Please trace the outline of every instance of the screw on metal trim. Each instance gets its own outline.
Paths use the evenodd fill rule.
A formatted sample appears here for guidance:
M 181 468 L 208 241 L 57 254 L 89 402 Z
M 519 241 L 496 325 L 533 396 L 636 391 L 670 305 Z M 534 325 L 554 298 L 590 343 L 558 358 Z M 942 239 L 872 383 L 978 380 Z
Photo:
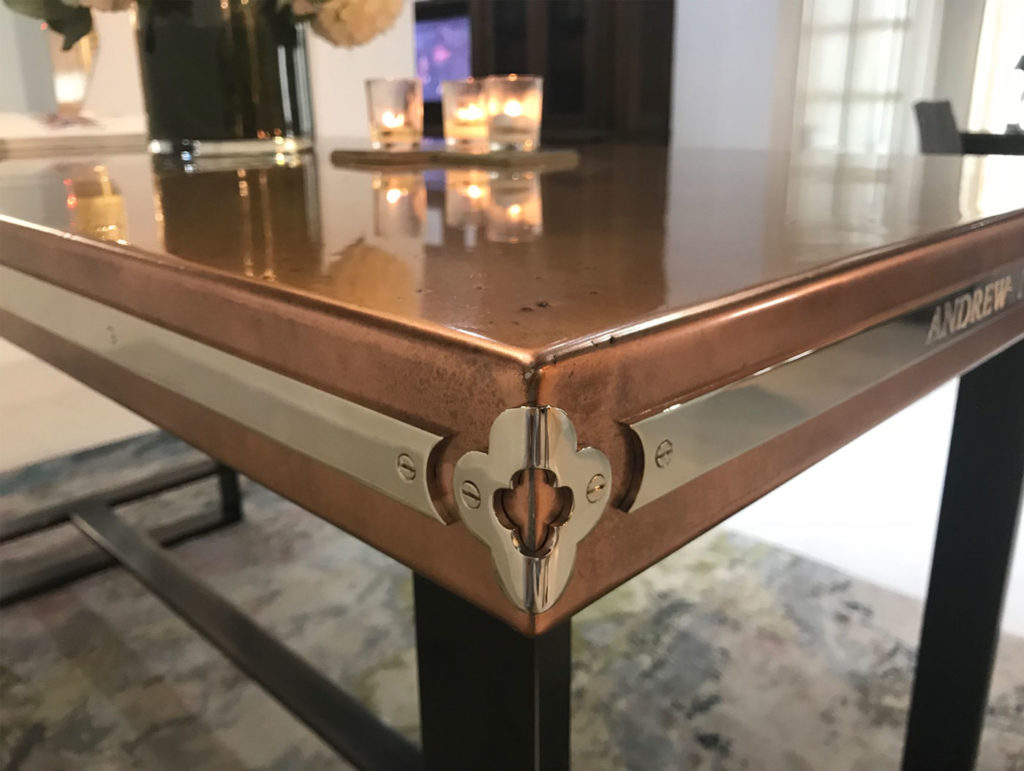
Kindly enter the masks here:
M 462 500 L 466 506 L 472 509 L 476 509 L 480 507 L 481 501 L 481 497 L 479 489 L 473 482 L 467 480 L 463 482 L 460 489 L 460 493 Z
M 604 475 L 600 474 L 595 474 L 589 481 L 586 491 L 586 497 L 589 502 L 594 503 L 603 497 L 606 485 L 606 481 Z
M 673 452 L 673 446 L 670 440 L 664 440 L 656 447 L 655 459 L 656 465 L 660 468 L 664 468 L 670 464 Z
M 416 468 L 415 463 L 410 455 L 403 453 L 398 456 L 397 463 L 398 472 L 403 479 L 407 481 L 411 481 L 415 479 L 416 475 Z

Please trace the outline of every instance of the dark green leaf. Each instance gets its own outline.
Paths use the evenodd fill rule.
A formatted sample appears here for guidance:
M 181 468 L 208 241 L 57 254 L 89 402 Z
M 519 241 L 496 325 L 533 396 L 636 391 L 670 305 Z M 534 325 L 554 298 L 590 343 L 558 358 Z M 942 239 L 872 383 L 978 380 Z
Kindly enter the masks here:
M 92 20 L 89 8 L 80 6 L 74 7 L 66 4 L 60 0 L 4 0 L 8 7 L 20 14 L 45 21 L 49 27 L 64 37 L 63 50 L 68 50 L 80 39 L 92 30 Z

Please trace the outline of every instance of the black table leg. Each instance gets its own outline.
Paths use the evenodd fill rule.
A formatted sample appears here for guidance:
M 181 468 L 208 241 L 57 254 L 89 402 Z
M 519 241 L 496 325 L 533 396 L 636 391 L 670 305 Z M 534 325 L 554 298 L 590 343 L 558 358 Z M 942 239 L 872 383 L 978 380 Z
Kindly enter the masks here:
M 961 378 L 910 711 L 903 762 L 904 770 L 970 769 L 974 765 L 984 719 L 990 679 L 997 646 L 1004 590 L 1010 567 L 1024 475 L 1024 341 L 1018 343 Z
M 525 637 L 490 615 L 418 575 L 414 579 L 423 755 L 427 769 L 464 769 L 496 771 L 543 771 L 569 768 L 571 662 L 569 621 L 537 638 Z
M 241 494 L 238 474 L 233 468 L 217 463 L 217 473 L 223 519 L 225 523 L 236 523 L 241 521 L 243 515 L 241 503 Z

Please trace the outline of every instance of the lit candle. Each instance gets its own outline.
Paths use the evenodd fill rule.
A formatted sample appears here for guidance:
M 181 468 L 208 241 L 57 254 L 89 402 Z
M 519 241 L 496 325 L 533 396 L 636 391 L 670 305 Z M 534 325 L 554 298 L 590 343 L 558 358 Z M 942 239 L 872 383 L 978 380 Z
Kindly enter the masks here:
M 473 123 L 481 121 L 485 115 L 483 111 L 477 104 L 471 104 L 464 107 L 460 107 L 455 110 L 457 119 L 464 123 Z
M 489 143 L 492 150 L 512 150 L 531 151 L 536 149 L 539 143 L 542 108 L 542 77 L 509 75 L 488 77 L 485 86 L 488 115 L 488 127 Z
M 468 149 L 486 149 L 487 136 L 486 113 L 483 92 L 483 81 L 470 78 L 465 80 L 441 82 L 442 107 L 445 141 L 447 145 Z
M 401 114 L 396 114 L 389 110 L 383 112 L 381 116 L 381 122 L 385 128 L 392 129 L 405 125 L 405 116 Z
M 422 85 L 418 79 L 379 79 L 366 81 L 371 143 L 376 148 L 390 148 L 403 149 L 417 146 L 422 139 L 423 127 Z

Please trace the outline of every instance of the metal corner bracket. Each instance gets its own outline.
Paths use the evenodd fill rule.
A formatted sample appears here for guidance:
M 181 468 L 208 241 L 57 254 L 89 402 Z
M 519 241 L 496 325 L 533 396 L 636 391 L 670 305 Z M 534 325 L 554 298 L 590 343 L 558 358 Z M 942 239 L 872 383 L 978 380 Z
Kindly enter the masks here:
M 527 612 L 540 613 L 550 608 L 562 594 L 571 576 L 578 544 L 595 527 L 607 504 L 610 492 L 611 466 L 606 454 L 594 448 L 577 449 L 576 429 L 564 411 L 550 406 L 524 406 L 503 411 L 491 425 L 488 452 L 471 451 L 464 454 L 455 466 L 453 483 L 460 517 L 471 533 L 489 548 L 501 586 L 516 606 Z M 539 549 L 527 550 L 516 528 L 508 528 L 499 517 L 496 508 L 496 497 L 500 491 L 514 488 L 516 474 L 533 468 L 552 473 L 556 486 L 567 488 L 572 493 L 567 515 L 558 523 L 552 524 L 550 534 Z

